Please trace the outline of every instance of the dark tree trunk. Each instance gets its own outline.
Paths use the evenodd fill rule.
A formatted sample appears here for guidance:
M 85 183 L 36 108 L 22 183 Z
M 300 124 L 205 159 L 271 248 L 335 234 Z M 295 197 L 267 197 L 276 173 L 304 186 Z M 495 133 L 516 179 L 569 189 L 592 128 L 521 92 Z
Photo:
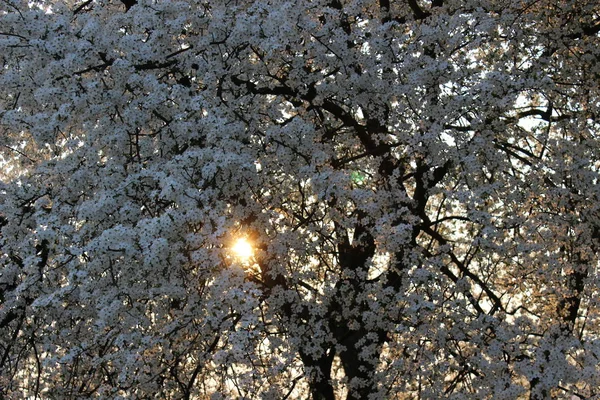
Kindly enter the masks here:
M 300 355 L 304 364 L 311 372 L 308 377 L 311 394 L 313 400 L 335 400 L 334 389 L 331 383 L 331 370 L 334 353 L 331 349 L 320 357 L 321 358 L 315 359 L 306 353 L 301 348 Z
M 352 332 L 341 340 L 345 348 L 339 355 L 346 376 L 348 380 L 350 389 L 346 400 L 352 400 L 367 399 L 369 394 L 374 393 L 377 389 L 376 382 L 374 376 L 382 346 L 386 335 L 382 332 L 378 332 L 375 339 L 368 335 L 370 332 L 362 328 L 357 331 Z M 363 348 L 374 346 L 374 353 L 370 359 L 366 359 L 361 356 Z M 352 382 L 358 382 L 357 387 L 353 387 Z

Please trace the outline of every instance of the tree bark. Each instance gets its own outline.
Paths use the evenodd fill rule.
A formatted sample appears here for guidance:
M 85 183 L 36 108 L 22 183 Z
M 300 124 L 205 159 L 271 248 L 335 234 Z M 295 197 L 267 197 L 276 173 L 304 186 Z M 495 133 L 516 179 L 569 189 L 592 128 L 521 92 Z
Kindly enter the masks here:
M 335 400 L 334 388 L 331 383 L 331 370 L 334 352 L 332 349 L 321 356 L 320 358 L 316 359 L 301 349 L 300 354 L 302 360 L 305 366 L 311 370 L 308 378 L 311 394 L 313 400 Z
M 377 392 L 377 387 L 374 375 L 385 338 L 385 333 L 381 331 L 377 333 L 377 337 L 374 339 L 368 335 L 369 331 L 362 328 L 357 331 L 350 333 L 342 342 L 346 349 L 339 354 L 345 374 L 348 380 L 349 389 L 347 400 L 354 400 L 367 399 L 369 394 Z M 361 354 L 363 348 L 375 346 L 374 359 L 365 359 Z

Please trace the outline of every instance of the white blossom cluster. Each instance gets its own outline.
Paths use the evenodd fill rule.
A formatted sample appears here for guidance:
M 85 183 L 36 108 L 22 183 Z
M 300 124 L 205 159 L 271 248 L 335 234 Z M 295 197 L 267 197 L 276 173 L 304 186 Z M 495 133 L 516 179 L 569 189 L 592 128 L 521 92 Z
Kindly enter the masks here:
M 600 282 L 598 276 L 600 242 L 600 7 L 595 0 L 280 0 L 216 1 L 190 0 L 2 0 L 0 8 L 0 398 L 81 399 L 317 399 L 590 399 L 600 397 Z M 242 238 L 251 251 L 235 255 L 235 243 Z

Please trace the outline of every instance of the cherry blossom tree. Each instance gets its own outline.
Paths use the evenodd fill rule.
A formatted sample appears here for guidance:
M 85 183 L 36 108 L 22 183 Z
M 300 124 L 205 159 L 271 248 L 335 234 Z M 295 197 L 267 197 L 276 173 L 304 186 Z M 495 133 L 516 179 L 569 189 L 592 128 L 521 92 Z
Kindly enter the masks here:
M 598 265 L 600 238 L 600 8 L 595 0 L 385 0 L 227 1 L 1 0 L 0 9 L 0 398 L 320 399 L 501 399 L 594 398 L 600 395 L 600 323 Z

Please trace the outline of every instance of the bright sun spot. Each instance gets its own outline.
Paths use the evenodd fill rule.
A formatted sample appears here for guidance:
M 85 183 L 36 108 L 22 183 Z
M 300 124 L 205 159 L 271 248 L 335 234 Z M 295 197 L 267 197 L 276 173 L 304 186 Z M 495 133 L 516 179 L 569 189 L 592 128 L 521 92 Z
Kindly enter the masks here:
M 234 244 L 232 248 L 233 253 L 244 262 L 253 256 L 253 249 L 251 244 L 245 238 L 239 238 Z

